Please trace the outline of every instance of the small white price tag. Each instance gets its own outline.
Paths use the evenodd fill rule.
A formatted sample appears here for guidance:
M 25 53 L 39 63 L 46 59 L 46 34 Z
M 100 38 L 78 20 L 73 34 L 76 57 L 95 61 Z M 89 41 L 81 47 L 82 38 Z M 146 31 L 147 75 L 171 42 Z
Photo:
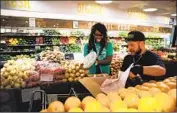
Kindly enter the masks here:
M 35 18 L 29 18 L 29 27 L 35 27 L 36 26 L 35 23 Z
M 41 74 L 40 79 L 40 81 L 48 81 L 46 82 L 50 81 L 53 81 L 53 75 L 47 74 Z
M 73 28 L 77 29 L 79 26 L 78 21 L 73 21 Z

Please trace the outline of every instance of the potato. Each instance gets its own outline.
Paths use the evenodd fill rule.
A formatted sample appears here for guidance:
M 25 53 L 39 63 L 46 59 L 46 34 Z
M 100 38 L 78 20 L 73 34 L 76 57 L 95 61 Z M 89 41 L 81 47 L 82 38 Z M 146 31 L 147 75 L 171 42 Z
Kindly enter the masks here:
M 79 65 L 78 67 L 77 65 L 75 69 L 78 71 L 80 69 Z
M 74 65 L 70 67 L 72 68 L 70 69 L 75 70 L 75 66 Z
M 80 74 L 78 71 L 76 74 L 77 77 L 81 75 Z
M 75 74 L 76 72 L 76 70 L 72 70 L 71 74 L 72 73 Z
M 79 73 L 82 73 L 82 70 L 80 68 Z
M 83 77 L 86 75 L 84 74 L 79 75 L 82 77 Z
M 72 73 L 71 72 L 70 77 L 74 77 L 76 75 Z
M 69 73 L 73 72 L 72 71 L 71 67 L 69 70 L 68 68 Z

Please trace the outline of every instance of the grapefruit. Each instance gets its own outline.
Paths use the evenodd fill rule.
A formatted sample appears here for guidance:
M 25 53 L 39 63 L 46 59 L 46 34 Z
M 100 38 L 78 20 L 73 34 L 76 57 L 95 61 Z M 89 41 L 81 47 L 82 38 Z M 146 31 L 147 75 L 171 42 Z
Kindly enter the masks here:
M 177 95 L 176 89 L 173 89 L 169 91 L 168 94 L 169 96 L 173 97 L 175 104 L 176 102 L 176 93 Z
M 152 95 L 153 96 L 156 94 L 161 92 L 161 90 L 157 88 L 150 88 L 149 91 Z
M 81 103 L 80 99 L 74 96 L 70 97 L 65 101 L 64 107 L 65 105 L 65 110 L 68 111 L 72 108 L 79 107 L 81 107 Z
M 127 109 L 127 105 L 121 100 L 118 100 L 111 102 L 109 107 L 111 111 L 115 112 L 118 111 L 119 107 L 121 110 L 123 108 Z
M 157 83 L 157 88 L 159 88 L 162 92 L 166 92 L 167 93 L 170 89 L 171 88 L 167 85 L 163 83 L 159 83 L 158 85 Z
M 109 99 L 105 94 L 101 93 L 96 96 L 97 101 L 101 103 L 103 105 L 101 106 L 108 107 L 109 107 Z
M 168 83 L 164 83 L 170 87 L 170 89 L 176 89 L 177 87 L 175 82 L 166 82 Z
M 138 110 L 133 108 L 129 108 L 127 112 L 138 112 Z
M 140 85 L 136 85 L 135 88 L 138 89 L 142 86 Z
M 144 90 L 140 91 L 139 90 L 138 94 L 140 98 L 145 97 L 151 97 L 153 95 L 148 91 L 142 91 Z
M 43 109 L 39 112 L 47 112 L 47 109 Z
M 110 102 L 116 101 L 117 100 L 121 100 L 121 97 L 119 96 L 117 92 L 109 92 L 107 95 L 108 98 Z
M 172 96 L 171 98 L 168 94 L 164 93 L 159 93 L 157 94 L 153 97 L 157 100 L 158 104 L 156 105 L 159 105 L 160 110 L 163 112 L 173 112 L 175 108 L 175 104 Z
M 82 100 L 81 107 L 84 111 L 85 108 L 85 106 L 88 102 L 89 103 L 97 100 L 91 96 L 87 96 Z
M 85 106 L 84 112 L 101 112 L 102 107 L 100 103 L 97 101 L 94 101 L 87 103 Z
M 138 107 L 138 111 L 143 112 L 154 112 L 158 111 L 157 107 L 156 106 L 157 104 L 156 99 L 155 99 L 152 97 L 142 97 L 139 102 Z
M 55 102 L 50 103 L 48 107 L 47 112 L 65 112 L 63 103 L 59 101 L 53 101 Z
M 102 107 L 101 110 L 101 112 L 110 112 L 110 109 L 106 107 Z
M 82 112 L 84 111 L 80 108 L 76 107 L 75 108 L 71 108 L 68 112 Z
M 128 112 L 128 109 L 126 108 L 118 108 L 112 111 L 113 112 Z
M 139 98 L 136 94 L 130 94 L 126 96 L 124 100 L 124 104 L 125 102 L 127 106 L 129 108 L 138 108 Z

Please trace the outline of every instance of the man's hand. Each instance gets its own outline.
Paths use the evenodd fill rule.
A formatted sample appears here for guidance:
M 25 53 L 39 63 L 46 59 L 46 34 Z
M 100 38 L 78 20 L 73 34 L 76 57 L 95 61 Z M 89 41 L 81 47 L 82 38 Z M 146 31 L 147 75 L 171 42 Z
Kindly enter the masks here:
M 131 68 L 130 73 L 131 71 L 134 75 L 138 75 L 136 74 L 142 75 L 143 73 L 143 66 L 139 65 L 135 65 L 135 66 Z
M 115 74 L 114 76 L 110 76 L 109 79 L 116 79 L 117 77 Z
M 130 71 L 129 78 L 132 79 L 136 77 L 136 75 L 135 75 L 131 72 Z

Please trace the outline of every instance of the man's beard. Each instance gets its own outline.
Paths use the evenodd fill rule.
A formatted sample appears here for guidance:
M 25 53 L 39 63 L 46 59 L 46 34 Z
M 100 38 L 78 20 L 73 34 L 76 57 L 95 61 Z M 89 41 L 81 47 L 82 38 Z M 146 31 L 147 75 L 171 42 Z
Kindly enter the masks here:
M 142 50 L 139 48 L 137 52 L 136 51 L 135 55 L 140 55 L 140 54 Z

